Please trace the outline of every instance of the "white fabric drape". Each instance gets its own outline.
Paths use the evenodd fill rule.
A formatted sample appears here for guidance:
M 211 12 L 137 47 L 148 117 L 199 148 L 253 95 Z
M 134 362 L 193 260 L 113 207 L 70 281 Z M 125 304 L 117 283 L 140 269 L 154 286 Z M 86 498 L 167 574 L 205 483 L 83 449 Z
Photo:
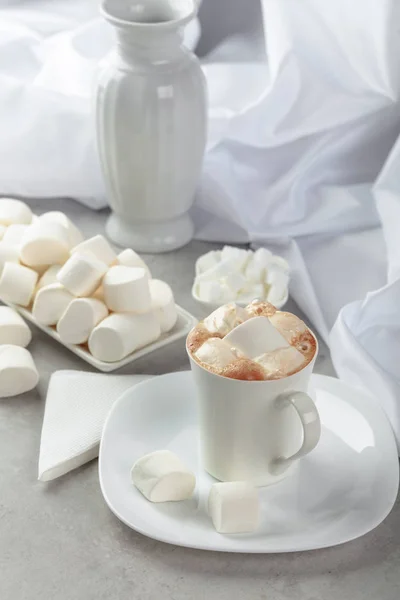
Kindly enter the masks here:
M 288 258 L 293 268 L 292 295 L 331 347 L 333 361 L 340 377 L 369 389 L 382 404 L 391 421 L 400 446 L 400 234 L 400 143 L 395 143 L 400 132 L 400 39 L 398 35 L 400 4 L 395 0 L 249 0 L 204 0 L 199 14 L 203 33 L 199 47 L 209 85 L 210 98 L 208 147 L 194 211 L 198 239 L 270 245 Z M 0 1 L 0 193 L 28 196 L 72 196 L 93 207 L 104 206 L 105 200 L 94 144 L 91 100 L 96 68 L 112 44 L 112 31 L 97 17 L 95 0 L 27 0 L 17 3 Z M 188 32 L 189 44 L 196 38 L 196 31 Z

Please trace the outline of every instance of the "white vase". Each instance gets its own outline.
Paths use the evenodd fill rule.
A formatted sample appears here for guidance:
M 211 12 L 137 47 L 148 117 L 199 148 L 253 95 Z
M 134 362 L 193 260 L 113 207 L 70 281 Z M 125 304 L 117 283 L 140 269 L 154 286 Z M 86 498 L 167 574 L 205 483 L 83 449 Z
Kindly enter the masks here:
M 143 252 L 161 252 L 175 249 L 187 243 L 193 236 L 193 225 L 188 213 L 193 201 L 196 187 L 200 174 L 206 139 L 206 92 L 205 79 L 198 60 L 188 49 L 182 46 L 182 27 L 195 17 L 198 4 L 197 0 L 105 0 L 102 5 L 103 16 L 115 27 L 117 44 L 99 77 L 97 93 L 97 141 L 109 202 L 113 212 L 108 221 L 106 229 L 108 236 L 119 245 L 130 247 Z

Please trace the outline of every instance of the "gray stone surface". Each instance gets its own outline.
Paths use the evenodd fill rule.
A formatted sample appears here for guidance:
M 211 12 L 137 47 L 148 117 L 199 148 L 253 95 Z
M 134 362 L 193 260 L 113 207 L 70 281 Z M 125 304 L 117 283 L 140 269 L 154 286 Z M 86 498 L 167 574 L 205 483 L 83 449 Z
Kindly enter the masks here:
M 49 375 L 59 369 L 92 370 L 88 365 L 36 330 L 31 348 L 42 377 L 37 390 L 16 398 L 0 400 L 0 600 L 186 600 L 190 599 L 249 600 L 398 600 L 400 596 L 400 503 L 396 505 L 390 516 L 374 531 L 358 540 L 335 548 L 305 553 L 278 555 L 245 555 L 221 554 L 175 547 L 151 540 L 131 530 L 118 521 L 104 503 L 99 487 L 97 460 L 47 485 L 37 481 L 37 462 L 42 420 Z M 170 254 L 146 257 L 155 276 L 161 276 L 172 284 L 178 302 L 201 319 L 205 312 L 191 299 L 190 292 L 195 258 L 212 246 L 199 242 L 194 242 L 184 249 Z M 126 372 L 164 373 L 188 368 L 183 343 L 177 343 L 166 352 L 160 351 L 126 368 Z M 103 232 L 106 212 L 92 213 L 69 200 L 37 204 L 37 212 L 53 209 L 65 210 L 88 235 Z M 332 375 L 332 368 L 326 348 L 322 347 L 316 371 Z

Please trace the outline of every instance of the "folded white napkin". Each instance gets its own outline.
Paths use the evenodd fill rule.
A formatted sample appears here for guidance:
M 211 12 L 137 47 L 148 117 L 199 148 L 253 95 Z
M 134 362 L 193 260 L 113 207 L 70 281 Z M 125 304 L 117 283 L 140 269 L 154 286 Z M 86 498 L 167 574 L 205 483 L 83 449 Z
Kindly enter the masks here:
M 151 377 L 147 375 L 107 375 L 66 370 L 53 373 L 49 383 L 42 429 L 38 473 L 38 480 L 43 481 L 48 481 L 59 477 L 93 459 L 98 456 L 99 444 L 105 420 L 114 402 L 129 388 Z

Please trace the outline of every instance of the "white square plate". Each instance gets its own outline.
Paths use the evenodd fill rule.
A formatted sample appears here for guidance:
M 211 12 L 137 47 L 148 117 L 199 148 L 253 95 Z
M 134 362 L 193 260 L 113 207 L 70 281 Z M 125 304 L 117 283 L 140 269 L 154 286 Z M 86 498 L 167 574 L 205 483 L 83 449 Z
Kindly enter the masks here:
M 186 336 L 191 329 L 196 325 L 197 319 L 183 308 L 176 304 L 178 316 L 177 322 L 174 327 L 170 332 L 162 334 L 158 340 L 130 354 L 120 361 L 109 363 L 97 359 L 88 351 L 87 346 L 64 343 L 61 339 L 55 328 L 39 324 L 33 316 L 31 311 L 27 309 L 0 299 L 3 303 L 19 312 L 23 318 L 30 322 L 75 354 L 97 369 L 104 372 L 112 372 L 152 352 Z
M 396 499 L 399 482 L 399 470 L 397 450 L 392 430 L 381 408 L 368 395 L 336 379 L 314 374 L 311 380 L 316 390 L 317 404 L 322 423 L 322 436 L 317 448 L 300 462 L 287 479 L 273 486 L 260 489 L 262 520 L 259 530 L 254 534 L 220 535 L 214 529 L 205 509 L 210 487 L 214 480 L 201 469 L 198 453 L 195 390 L 190 371 L 156 377 L 129 390 L 114 404 L 105 425 L 100 448 L 99 471 L 102 492 L 109 507 L 121 521 L 142 534 L 172 544 L 210 550 L 251 553 L 294 552 L 337 545 L 363 535 L 373 529 L 388 515 Z M 133 463 L 145 453 L 164 448 L 177 453 L 196 474 L 197 485 L 194 497 L 184 502 L 153 504 L 147 501 L 131 483 L 130 472 Z

